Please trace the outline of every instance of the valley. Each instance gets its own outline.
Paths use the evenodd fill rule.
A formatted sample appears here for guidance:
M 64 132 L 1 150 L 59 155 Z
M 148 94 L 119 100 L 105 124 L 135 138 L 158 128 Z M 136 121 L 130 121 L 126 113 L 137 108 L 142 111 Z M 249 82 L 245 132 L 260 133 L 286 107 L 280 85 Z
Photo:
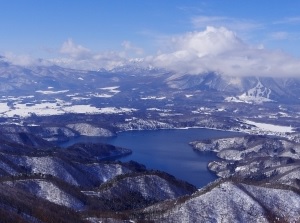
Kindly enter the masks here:
M 57 66 L 43 67 L 22 67 L 1 61 L 0 136 L 1 143 L 0 148 L 0 217 L 7 222 L 19 218 L 21 222 L 97 222 L 101 221 L 122 222 L 181 222 L 198 220 L 205 222 L 214 220 L 219 221 L 274 222 L 296 222 L 300 220 L 299 211 L 300 204 L 299 169 L 300 128 L 299 117 L 298 79 L 291 79 L 247 77 L 234 78 L 213 73 L 197 75 L 178 75 L 162 69 L 134 67 L 123 67 L 113 70 L 85 71 L 63 68 Z M 161 131 L 171 131 L 170 136 L 163 135 L 157 139 L 149 139 L 160 144 L 164 141 L 168 150 L 165 157 L 159 157 L 163 151 L 162 147 L 152 144 L 147 148 L 145 139 L 138 145 L 147 151 L 156 146 L 156 152 L 149 156 L 160 158 L 166 163 L 173 153 L 178 155 L 172 167 L 155 169 L 151 158 L 134 160 L 141 155 L 129 143 L 122 145 L 107 145 L 124 133 L 136 134 L 134 130 L 142 134 L 144 130 Z M 214 152 L 217 157 L 212 160 L 207 160 L 203 168 L 206 172 L 208 168 L 212 177 L 205 184 L 192 185 L 188 178 L 178 179 L 171 175 L 180 161 L 184 162 L 183 166 L 193 165 L 197 168 L 203 164 L 194 153 Z M 183 137 L 182 131 L 186 131 L 185 151 L 176 152 L 175 146 L 183 142 L 175 141 L 173 145 L 169 143 L 171 139 Z M 81 137 L 102 137 L 104 142 L 79 141 Z M 210 133 L 197 136 L 190 133 L 199 128 Z M 79 143 L 66 145 L 72 139 Z M 223 130 L 221 135 L 215 134 L 216 130 Z M 189 152 L 193 158 L 184 159 Z M 194 172 L 193 178 L 197 177 L 198 172 Z M 186 170 L 182 168 L 182 177 Z M 135 140 L 128 138 L 128 142 Z M 227 215 L 221 210 L 226 210 Z
M 1 33 L 0 50 L 0 223 L 300 223 L 300 1 L 273 1 L 247 0 L 222 2 L 215 0 L 168 1 L 113 0 L 107 1 L 12 0 L 1 1 L 0 26 Z

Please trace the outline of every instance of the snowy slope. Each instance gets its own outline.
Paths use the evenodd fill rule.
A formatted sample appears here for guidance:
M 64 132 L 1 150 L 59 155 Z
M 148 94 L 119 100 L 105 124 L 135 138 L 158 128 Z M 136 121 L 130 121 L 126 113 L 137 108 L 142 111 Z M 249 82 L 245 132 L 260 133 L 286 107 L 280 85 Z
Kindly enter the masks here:
M 183 201 L 178 200 L 172 203 L 174 204 L 169 207 L 168 203 L 155 206 L 145 210 L 150 212 L 154 210 L 164 210 L 162 214 L 158 215 L 156 221 L 159 222 L 212 222 L 247 222 L 251 223 L 274 222 L 298 222 L 300 219 L 300 197 L 297 193 L 287 190 L 261 187 L 250 185 L 231 183 L 233 182 L 225 182 L 215 186 L 209 190 L 203 190 L 196 193 Z
M 270 96 L 272 92 L 272 90 L 266 87 L 261 83 L 259 79 L 257 79 L 257 83 L 256 86 L 246 91 L 246 92 L 239 96 L 235 97 L 229 97 L 225 98 L 225 101 L 230 102 L 237 102 L 254 103 L 259 104 L 265 102 L 271 102 Z
M 112 181 L 108 182 L 101 187 L 98 193 L 98 196 L 103 197 L 110 199 L 121 197 L 124 194 L 129 193 L 139 193 L 144 199 L 149 200 L 160 201 L 168 199 L 174 198 L 188 194 L 196 191 L 195 187 L 179 181 L 174 178 L 174 179 L 164 173 L 154 172 L 146 172 L 148 173 L 132 174 L 128 174 L 123 177 L 118 177 L 121 179 L 116 179 Z
M 109 137 L 114 135 L 112 132 L 106 129 L 93 126 L 93 125 L 86 123 L 78 123 L 74 124 L 68 124 L 67 127 L 71 129 L 76 131 L 77 132 L 81 135 L 88 136 L 94 136 Z
M 45 180 L 37 179 L 34 179 L 30 180 L 20 180 L 12 182 L 5 182 L 8 184 L 12 186 L 20 188 L 43 199 L 45 199 L 56 204 L 61 205 L 77 210 L 81 210 L 84 208 L 84 204 L 78 199 L 69 194 L 51 182 Z
M 222 160 L 213 161 L 209 163 L 208 168 L 213 171 L 219 176 L 223 178 L 234 176 L 243 179 L 250 179 L 257 182 L 267 180 L 271 182 L 281 183 L 299 188 L 300 185 L 298 184 L 300 163 L 300 144 L 281 138 L 262 136 L 252 136 L 248 136 L 232 137 L 221 139 L 206 140 L 193 142 L 190 144 L 196 149 L 202 151 L 212 151 L 217 152 L 218 157 L 222 158 Z

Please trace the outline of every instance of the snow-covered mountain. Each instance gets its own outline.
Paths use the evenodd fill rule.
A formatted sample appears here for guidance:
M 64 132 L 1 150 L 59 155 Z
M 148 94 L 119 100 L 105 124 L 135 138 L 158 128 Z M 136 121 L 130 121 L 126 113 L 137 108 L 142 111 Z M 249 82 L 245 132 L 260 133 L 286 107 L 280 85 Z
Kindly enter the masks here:
M 254 88 L 250 89 L 245 93 L 242 95 L 245 97 L 263 98 L 269 99 L 270 97 L 270 95 L 272 91 L 268 88 L 266 88 L 266 87 L 262 85 L 262 83 L 258 80 L 257 84 Z
M 109 145 L 99 144 L 80 143 L 63 149 L 59 148 L 37 136 L 32 135 L 30 128 L 10 126 L 1 130 L 0 150 L 0 220 L 6 222 L 83 222 L 97 222 L 101 221 L 122 222 L 134 221 L 151 222 L 209 222 L 213 221 L 240 222 L 296 222 L 300 221 L 299 172 L 299 164 L 300 144 L 281 138 L 248 135 L 244 136 L 197 141 L 191 143 L 197 150 L 218 152 L 218 156 L 223 159 L 211 163 L 209 167 L 222 178 L 199 190 L 190 184 L 161 171 L 149 171 L 141 164 L 132 161 L 125 163 L 109 160 L 113 157 L 130 153 L 130 150 Z M 79 125 L 80 127 L 90 129 L 89 125 Z
M 225 98 L 225 101 L 231 102 L 235 102 L 254 103 L 260 103 L 274 101 L 270 99 L 270 98 L 272 91 L 271 89 L 267 88 L 263 85 L 262 84 L 258 78 L 256 86 L 248 90 L 244 93 L 239 96 L 235 97 L 229 97 Z
M 220 181 L 209 186 L 184 199 L 178 199 L 171 202 L 161 203 L 145 209 L 143 213 L 151 217 L 151 213 L 159 213 L 151 218 L 156 222 L 230 222 L 247 222 L 251 223 L 258 222 L 299 222 L 300 218 L 299 213 L 300 197 L 297 192 L 291 191 L 286 188 L 279 188 L 274 185 L 262 185 L 258 186 L 253 184 L 239 182 L 229 181 L 224 182 Z
M 64 149 L 58 148 L 41 139 L 34 138 L 24 132 L 23 135 L 15 134 L 17 138 L 21 138 L 20 142 L 15 142 L 13 137 L 1 139 L 0 171 L 0 216 L 1 222 L 87 222 L 83 219 L 104 213 L 111 213 L 144 207 L 168 199 L 191 194 L 197 191 L 196 187 L 186 182 L 177 179 L 169 174 L 158 171 L 149 171 L 141 164 L 132 161 L 125 163 L 111 160 L 112 158 L 129 154 L 131 150 L 103 144 L 76 144 Z
M 294 102 L 299 100 L 298 94 L 300 93 L 300 78 L 283 78 L 261 77 L 255 76 L 249 77 L 239 76 L 241 77 L 230 76 L 226 76 L 215 73 L 206 73 L 208 74 L 190 75 L 189 74 L 183 75 L 172 75 L 165 80 L 168 86 L 174 89 L 181 89 L 183 90 L 188 89 L 212 91 L 212 93 L 218 92 L 228 96 L 225 101 L 236 102 L 264 102 L 277 101 L 283 103 L 292 101 Z
M 208 166 L 211 171 L 216 172 L 217 175 L 224 178 L 231 177 L 236 177 L 240 179 L 251 179 L 257 182 L 268 179 L 268 183 L 280 183 L 284 185 L 288 185 L 300 189 L 298 182 L 300 174 L 299 170 L 300 168 L 298 160 L 300 159 L 300 144 L 284 139 L 267 137 L 265 136 L 255 136 L 247 135 L 245 136 L 216 139 L 205 141 L 198 141 L 191 143 L 196 150 L 217 152 L 217 155 L 223 160 L 211 162 Z
M 220 94 L 228 101 L 237 101 L 242 102 L 255 101 L 264 102 L 275 101 L 282 102 L 299 101 L 300 85 L 300 78 L 285 78 L 259 77 L 254 74 L 252 77 L 236 76 L 226 76 L 216 73 L 207 73 L 195 75 L 185 74 L 178 74 L 165 70 L 143 65 L 143 62 L 137 62 L 133 61 L 128 64 L 121 65 L 112 70 L 86 71 L 70 69 L 54 66 L 38 66 L 24 67 L 11 64 L 0 60 L 0 91 L 4 95 L 25 95 L 52 94 L 73 94 L 85 93 L 86 96 L 97 93 L 99 88 L 110 86 L 119 86 L 120 88 L 129 90 L 136 89 L 133 93 L 144 91 L 155 91 L 159 90 L 162 94 L 167 94 L 175 90 L 188 91 L 205 91 L 212 94 Z

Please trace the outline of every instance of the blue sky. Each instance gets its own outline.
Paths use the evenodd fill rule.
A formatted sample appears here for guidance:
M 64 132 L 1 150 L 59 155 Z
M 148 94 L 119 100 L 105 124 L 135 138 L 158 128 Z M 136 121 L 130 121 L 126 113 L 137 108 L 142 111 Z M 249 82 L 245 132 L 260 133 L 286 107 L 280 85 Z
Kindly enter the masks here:
M 170 53 L 171 49 L 178 51 L 178 38 L 185 38 L 187 33 L 205 31 L 207 26 L 218 28 L 223 27 L 232 32 L 242 41 L 251 46 L 262 47 L 267 50 L 282 51 L 294 57 L 300 57 L 300 1 L 290 0 L 210 0 L 204 1 L 196 0 L 80 0 L 0 0 L 0 28 L 1 32 L 0 55 L 7 55 L 13 58 L 19 56 L 37 58 L 52 58 L 56 59 L 61 57 L 86 58 L 91 55 L 95 58 L 103 57 L 103 53 L 106 59 L 115 55 L 122 57 L 145 57 L 162 53 Z M 169 45 L 175 37 L 175 47 Z

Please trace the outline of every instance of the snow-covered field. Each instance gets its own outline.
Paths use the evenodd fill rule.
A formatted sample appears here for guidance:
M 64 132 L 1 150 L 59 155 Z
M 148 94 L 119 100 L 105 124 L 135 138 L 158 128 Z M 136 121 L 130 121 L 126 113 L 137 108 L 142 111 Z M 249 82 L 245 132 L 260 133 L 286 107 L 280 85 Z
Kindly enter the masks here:
M 47 90 L 43 91 L 41 90 L 37 90 L 39 91 L 35 91 L 38 93 L 45 94 L 60 94 L 68 92 L 69 90 L 54 91 Z
M 163 100 L 167 98 L 164 96 L 160 97 L 154 96 L 148 96 L 146 97 L 142 97 L 139 99 L 144 100 Z
M 83 114 L 111 114 L 126 113 L 130 113 L 138 110 L 133 108 L 128 108 L 120 107 L 122 108 L 110 107 L 96 107 L 92 105 L 87 104 L 83 105 L 72 105 L 71 103 L 56 99 L 56 102 L 42 102 L 34 104 L 30 104 L 14 102 L 13 106 L 8 106 L 8 103 L 0 103 L 0 117 L 14 117 L 16 116 L 24 118 L 28 117 L 32 115 L 42 116 L 57 115 L 61 115 L 66 113 Z
M 88 95 L 92 97 L 105 98 L 110 98 L 121 92 L 120 90 L 116 90 L 120 87 L 118 86 L 112 86 L 114 87 L 109 87 L 99 88 L 101 91 L 101 93 L 95 93 Z
M 118 90 L 117 89 L 121 86 L 111 86 L 113 87 L 108 87 L 100 88 L 98 89 L 105 90 L 111 93 L 116 94 L 122 91 Z
M 240 95 L 242 96 L 234 97 L 229 97 L 225 98 L 225 101 L 228 102 L 244 103 L 255 104 L 260 104 L 264 102 L 269 102 L 273 101 L 267 98 L 261 97 L 249 96 L 245 94 Z
M 243 121 L 247 124 L 256 126 L 259 129 L 263 131 L 267 131 L 281 133 L 290 133 L 294 132 L 293 128 L 290 126 L 286 126 L 276 125 L 264 123 L 254 122 L 249 120 L 245 120 Z

